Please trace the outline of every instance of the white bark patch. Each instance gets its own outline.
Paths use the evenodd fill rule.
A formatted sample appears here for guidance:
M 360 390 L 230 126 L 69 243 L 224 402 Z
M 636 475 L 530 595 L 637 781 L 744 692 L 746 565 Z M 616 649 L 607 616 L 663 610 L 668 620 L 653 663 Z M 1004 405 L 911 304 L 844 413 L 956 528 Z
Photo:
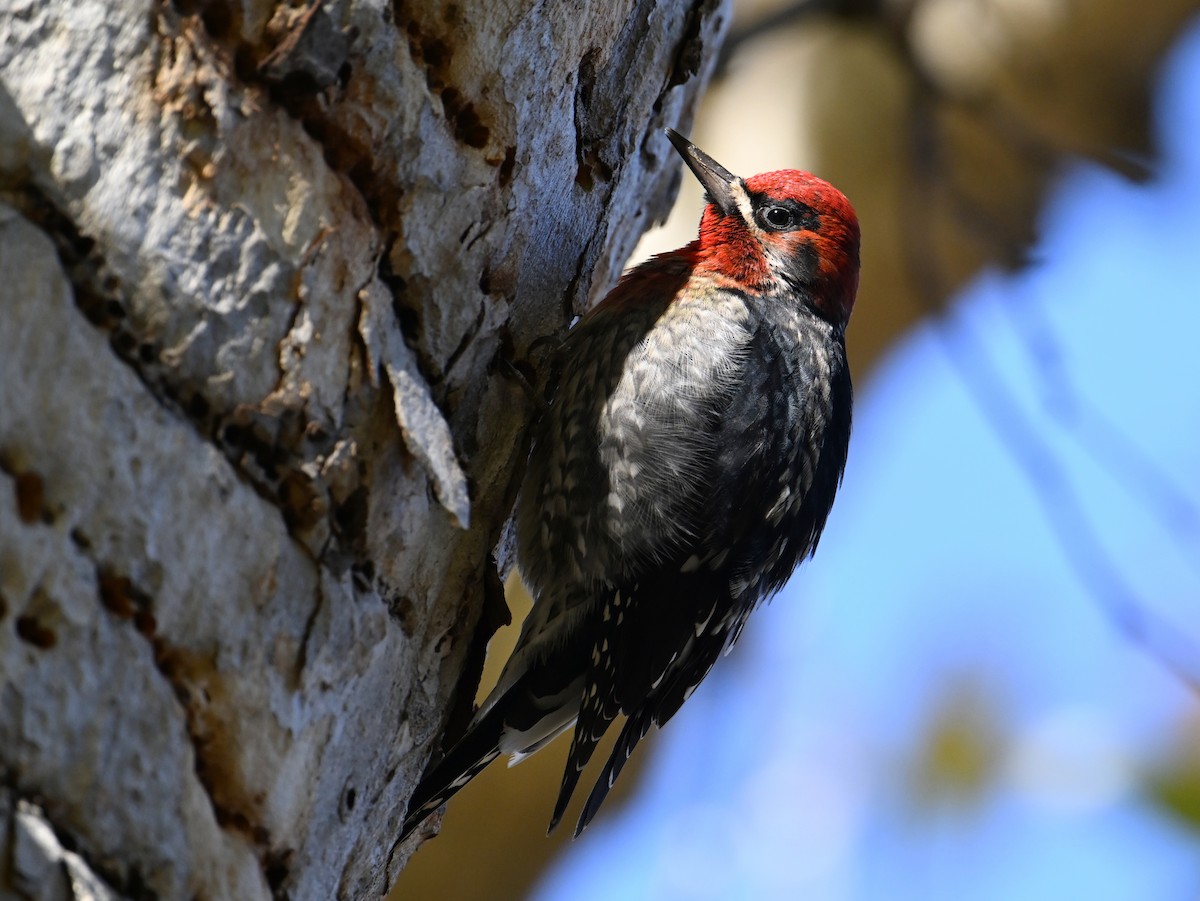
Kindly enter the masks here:
M 396 418 L 407 445 L 424 467 L 432 480 L 438 500 L 462 529 L 468 528 L 470 521 L 470 503 L 465 475 L 457 459 L 450 430 L 418 369 L 412 353 L 406 345 L 391 310 L 391 298 L 377 281 L 373 281 L 359 293 L 363 309 L 358 329 L 367 347 L 372 382 L 380 365 L 384 368 L 392 386 Z

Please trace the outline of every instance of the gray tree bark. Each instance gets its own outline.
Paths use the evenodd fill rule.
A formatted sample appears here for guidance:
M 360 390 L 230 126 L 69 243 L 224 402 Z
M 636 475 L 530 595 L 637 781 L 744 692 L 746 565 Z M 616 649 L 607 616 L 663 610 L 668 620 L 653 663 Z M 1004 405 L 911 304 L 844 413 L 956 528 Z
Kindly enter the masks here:
M 511 504 L 529 406 L 517 379 L 530 345 L 611 285 L 642 229 L 665 211 L 678 177 L 661 126 L 687 126 L 727 16 L 720 0 L 422 3 L 340 0 L 306 6 L 235 0 L 0 0 L 0 897 L 357 898 L 382 895 L 413 850 L 394 846 L 407 798 L 449 716 L 469 705 L 489 628 L 504 617 L 495 551 Z

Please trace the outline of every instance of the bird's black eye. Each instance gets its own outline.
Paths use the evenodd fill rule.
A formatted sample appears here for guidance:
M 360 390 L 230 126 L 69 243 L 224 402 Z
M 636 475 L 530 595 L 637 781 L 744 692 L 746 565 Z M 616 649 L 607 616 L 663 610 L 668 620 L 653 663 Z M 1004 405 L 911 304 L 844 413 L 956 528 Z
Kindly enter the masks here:
M 796 222 L 795 214 L 788 207 L 772 205 L 761 209 L 758 216 L 761 225 L 768 229 L 780 231 L 791 229 L 795 226 Z

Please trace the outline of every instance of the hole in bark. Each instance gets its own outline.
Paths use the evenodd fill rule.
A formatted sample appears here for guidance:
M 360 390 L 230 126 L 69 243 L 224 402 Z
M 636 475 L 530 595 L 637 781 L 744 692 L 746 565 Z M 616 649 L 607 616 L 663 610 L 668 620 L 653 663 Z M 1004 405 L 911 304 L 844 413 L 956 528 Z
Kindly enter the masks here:
M 580 162 L 575 179 L 576 184 L 586 192 L 592 192 L 594 185 L 594 180 L 591 166 L 585 162 Z
M 36 617 L 27 615 L 18 618 L 16 622 L 16 633 L 24 641 L 42 650 L 47 650 L 55 646 L 57 638 L 53 630 L 38 621 Z
M 441 94 L 441 100 L 444 114 L 447 119 L 452 119 L 462 110 L 466 103 L 462 97 L 461 92 L 457 89 L 453 87 L 446 87 Z
M 127 577 L 103 568 L 97 573 L 99 594 L 103 606 L 115 615 L 122 619 L 132 619 L 137 609 L 134 601 L 132 584 Z
M 306 529 L 312 526 L 324 515 L 325 507 L 320 501 L 320 492 L 311 478 L 297 470 L 291 470 L 282 480 L 277 491 L 285 520 L 291 529 Z
M 490 136 L 490 130 L 483 124 L 472 103 L 468 103 L 455 117 L 455 135 L 464 143 L 473 148 L 480 149 L 486 146 Z
M 190 397 L 187 403 L 187 412 L 193 419 L 203 421 L 209 416 L 210 408 L 208 401 L 201 393 L 197 392 Z
M 103 296 L 79 284 L 75 290 L 76 305 L 91 324 L 98 327 L 106 327 L 110 324 L 106 312 L 106 301 Z
M 226 425 L 221 434 L 223 442 L 232 447 L 243 447 L 246 437 L 245 429 L 240 425 L 235 423 Z
M 420 39 L 420 49 L 422 57 L 426 64 L 433 68 L 440 69 L 448 63 L 452 52 L 450 47 L 439 38 L 426 36 Z
M 35 523 L 41 518 L 44 505 L 44 482 L 41 476 L 35 472 L 27 471 L 17 475 L 14 482 L 15 493 L 18 515 L 21 521 L 27 525 Z
M 369 560 L 365 560 L 354 564 L 352 568 L 352 578 L 357 589 L 365 592 L 371 589 L 374 579 L 375 570 L 373 561 Z
M 135 628 L 142 634 L 148 637 L 153 636 L 156 630 L 156 621 L 150 610 L 152 600 L 146 592 L 140 589 L 126 576 L 109 568 L 99 568 L 97 572 L 98 591 L 102 605 L 120 619 L 133 621 Z
M 201 14 L 201 19 L 210 35 L 218 39 L 225 37 L 234 29 L 234 19 L 232 9 L 223 3 L 209 3 Z
M 254 48 L 247 44 L 241 42 L 234 52 L 234 66 L 235 72 L 240 80 L 249 83 L 257 80 L 259 76 L 258 68 L 259 60 Z
M 348 542 L 354 542 L 362 535 L 366 527 L 368 510 L 367 492 L 366 488 L 360 486 L 348 496 L 346 500 L 336 509 L 335 520 L 339 532 Z
M 389 610 L 393 618 L 397 621 L 406 637 L 411 638 L 415 634 L 418 623 L 418 619 L 416 606 L 412 599 L 406 596 L 400 596 L 393 599 L 389 605 Z
M 136 341 L 133 336 L 125 332 L 119 332 L 113 334 L 112 341 L 113 347 L 122 358 L 127 359 L 133 355 L 136 349 Z
M 128 868 L 128 873 L 122 893 L 133 901 L 159 901 L 159 896 L 147 883 L 138 866 L 133 865 Z
M 420 318 L 416 311 L 399 303 L 399 296 L 393 301 L 393 311 L 400 326 L 401 332 L 407 341 L 415 339 L 421 333 Z
M 273 852 L 266 857 L 264 873 L 272 893 L 273 898 L 282 899 L 289 897 L 284 885 L 289 875 L 289 865 L 292 852 L 289 848 L 283 851 Z
M 490 136 L 490 131 L 483 123 L 472 102 L 466 99 L 459 90 L 453 87 L 446 87 L 441 95 L 443 110 L 446 118 L 453 123 L 455 136 L 462 142 L 474 148 L 479 149 L 485 147 Z
M 693 5 L 689 12 L 685 26 L 685 33 L 679 45 L 667 89 L 685 84 L 699 72 L 702 63 L 703 47 L 702 34 L 703 18 L 697 7 Z
M 507 187 L 511 182 L 515 166 L 516 146 L 508 146 L 506 150 L 504 159 L 500 166 L 499 173 L 499 183 L 501 187 Z
M 155 617 L 148 611 L 144 610 L 139 610 L 134 616 L 134 625 L 138 632 L 147 637 L 153 637 L 156 632 L 157 625 Z

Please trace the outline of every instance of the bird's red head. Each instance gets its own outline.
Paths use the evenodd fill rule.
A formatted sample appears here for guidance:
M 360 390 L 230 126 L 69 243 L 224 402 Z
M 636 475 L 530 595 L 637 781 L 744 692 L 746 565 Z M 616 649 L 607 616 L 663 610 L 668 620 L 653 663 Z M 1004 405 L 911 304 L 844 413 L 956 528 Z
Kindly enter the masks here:
M 745 180 L 733 175 L 676 132 L 668 129 L 668 136 L 706 190 L 709 200 L 700 223 L 697 266 L 731 278 L 744 288 L 773 296 L 797 295 L 821 317 L 843 328 L 850 317 L 858 287 L 860 234 L 856 213 L 847 198 L 829 183 L 807 172 L 784 170 L 761 174 Z

